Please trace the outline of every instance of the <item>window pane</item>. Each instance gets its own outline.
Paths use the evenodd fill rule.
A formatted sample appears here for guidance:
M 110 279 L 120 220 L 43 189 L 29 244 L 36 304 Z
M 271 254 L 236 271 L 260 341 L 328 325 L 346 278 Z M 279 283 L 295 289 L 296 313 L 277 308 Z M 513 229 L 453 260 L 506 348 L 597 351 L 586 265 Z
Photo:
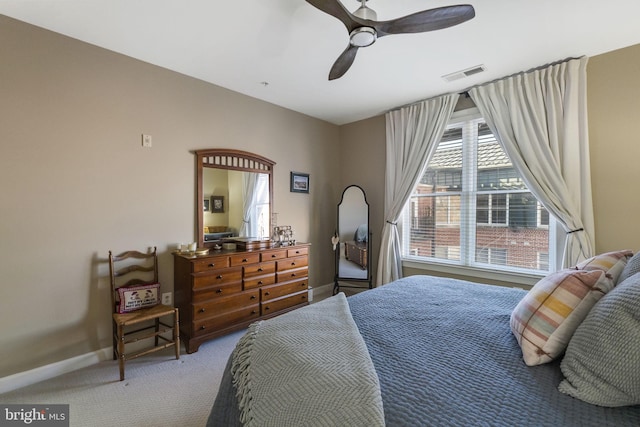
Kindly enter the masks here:
M 491 214 L 492 224 L 507 224 L 507 194 L 491 194 Z
M 543 226 L 548 226 L 549 224 L 549 213 L 538 201 L 538 225 Z
M 460 260 L 460 195 L 433 195 L 431 196 L 413 196 L 410 201 L 411 211 L 411 225 L 409 254 L 416 256 Z
M 523 228 L 533 228 L 537 227 L 537 217 L 538 203 L 535 197 L 530 193 L 517 193 L 509 195 L 509 226 L 514 228 L 518 227 Z
M 403 255 L 453 261 L 457 261 L 462 265 L 473 266 L 478 264 L 512 268 L 518 268 L 549 271 L 549 214 L 529 191 L 508 157 L 484 121 L 478 119 L 447 129 L 412 196 L 405 212 L 405 221 L 409 221 L 410 229 L 403 232 Z M 471 183 L 470 188 L 465 188 L 465 183 Z M 470 235 L 462 236 L 463 231 Z
M 477 179 L 477 191 L 492 191 L 503 190 L 526 189 L 526 186 L 513 166 L 510 160 L 485 123 L 479 123 L 478 128 Z
M 489 224 L 476 223 L 476 262 L 530 269 L 541 269 L 548 270 L 548 262 L 540 262 L 539 253 L 548 253 L 549 237 L 548 227 L 538 227 L 537 222 L 539 205 L 531 193 L 525 192 L 504 194 L 491 194 L 491 217 L 493 222 Z M 507 216 L 509 227 L 505 227 L 506 223 Z
M 490 204 L 489 206 L 490 195 L 486 194 L 481 194 L 477 196 L 476 207 L 476 222 L 480 224 L 488 224 L 489 222 Z
M 419 186 L 426 186 L 430 187 L 429 192 L 462 191 L 462 128 L 454 128 L 446 131 L 421 180 Z

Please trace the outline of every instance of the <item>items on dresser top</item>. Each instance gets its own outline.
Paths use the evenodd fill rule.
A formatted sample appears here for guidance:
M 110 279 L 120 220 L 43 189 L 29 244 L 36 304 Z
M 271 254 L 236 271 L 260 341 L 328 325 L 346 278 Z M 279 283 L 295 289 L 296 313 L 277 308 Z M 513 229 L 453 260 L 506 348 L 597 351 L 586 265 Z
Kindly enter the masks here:
M 198 351 L 199 345 L 208 340 L 245 327 L 257 320 L 275 316 L 308 304 L 308 244 L 298 244 L 294 246 L 272 248 L 268 247 L 249 250 L 211 250 L 205 256 L 186 255 L 174 253 L 174 288 L 176 305 L 180 309 L 182 318 L 180 332 L 188 353 Z M 237 239 L 238 248 L 251 242 Z

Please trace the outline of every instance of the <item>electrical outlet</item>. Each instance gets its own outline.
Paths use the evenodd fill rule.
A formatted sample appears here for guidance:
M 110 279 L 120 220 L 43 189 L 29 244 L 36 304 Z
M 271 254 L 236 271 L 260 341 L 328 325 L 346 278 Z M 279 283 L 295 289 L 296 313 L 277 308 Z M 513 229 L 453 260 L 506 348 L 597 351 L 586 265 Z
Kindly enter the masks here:
M 143 134 L 142 137 L 142 146 L 144 147 L 151 148 L 152 146 L 152 136 L 150 135 Z
M 172 294 L 171 292 L 167 292 L 162 294 L 162 304 L 167 305 L 172 305 Z

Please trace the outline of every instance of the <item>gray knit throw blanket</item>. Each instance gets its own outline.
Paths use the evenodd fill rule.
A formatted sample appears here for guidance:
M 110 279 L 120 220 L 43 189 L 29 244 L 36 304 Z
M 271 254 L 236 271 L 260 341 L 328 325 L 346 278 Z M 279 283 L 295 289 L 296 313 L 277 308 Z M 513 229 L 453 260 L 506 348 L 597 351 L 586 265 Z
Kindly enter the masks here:
M 292 427 L 309 426 L 338 426 L 363 427 L 384 426 L 384 415 L 378 378 L 365 344 L 352 318 L 345 295 L 341 294 L 268 320 L 254 323 L 239 342 L 232 356 L 232 373 L 240 410 L 240 420 L 245 427 L 262 426 Z

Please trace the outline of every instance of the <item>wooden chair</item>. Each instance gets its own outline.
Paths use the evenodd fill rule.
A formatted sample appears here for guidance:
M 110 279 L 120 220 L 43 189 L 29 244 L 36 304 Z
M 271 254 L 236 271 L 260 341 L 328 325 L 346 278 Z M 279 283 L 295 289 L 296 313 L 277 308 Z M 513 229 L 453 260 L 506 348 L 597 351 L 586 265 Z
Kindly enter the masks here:
M 113 358 L 119 360 L 120 381 L 124 380 L 125 362 L 129 360 L 173 346 L 175 350 L 176 359 L 180 359 L 179 320 L 178 308 L 160 304 L 157 252 L 154 246 L 153 251 L 145 254 L 137 251 L 128 251 L 115 256 L 109 250 L 109 260 L 111 287 L 111 296 L 113 328 Z M 154 346 L 143 346 L 144 341 L 154 337 Z M 136 343 L 135 351 L 127 352 L 126 345 Z M 165 337 L 169 332 L 173 332 L 171 338 Z

